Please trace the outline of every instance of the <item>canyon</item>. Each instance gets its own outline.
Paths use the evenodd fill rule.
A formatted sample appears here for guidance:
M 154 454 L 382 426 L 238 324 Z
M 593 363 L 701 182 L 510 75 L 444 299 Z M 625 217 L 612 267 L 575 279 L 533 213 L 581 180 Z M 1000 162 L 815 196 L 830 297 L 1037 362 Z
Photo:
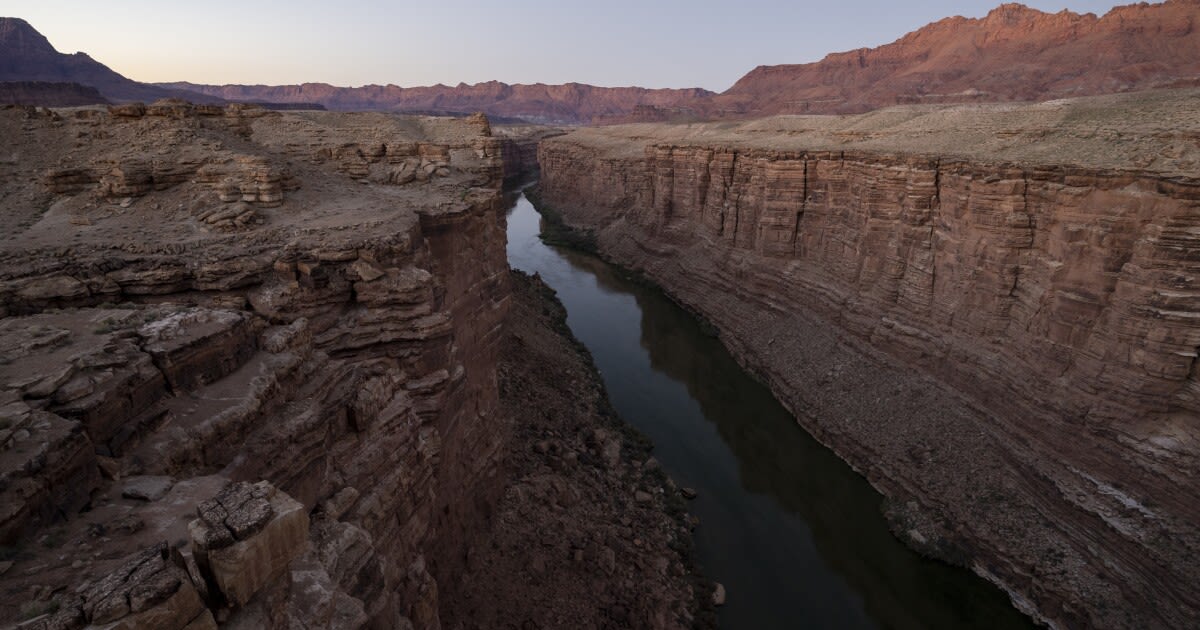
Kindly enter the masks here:
M 665 477 L 641 466 L 646 446 L 614 417 L 589 361 L 565 334 L 552 297 L 532 279 L 511 276 L 505 254 L 502 144 L 485 117 L 443 118 L 318 112 L 282 113 L 246 105 L 218 106 L 167 100 L 96 108 L 0 108 L 0 133 L 7 141 L 0 169 L 0 219 L 7 227 L 0 253 L 0 619 L 26 628 L 389 627 L 487 627 L 495 617 L 552 626 L 571 618 L 592 626 L 688 627 L 706 593 L 687 568 L 688 526 L 664 508 L 678 494 Z M 466 585 L 495 583 L 529 575 L 481 602 Z
M 902 106 L 856 116 L 785 116 L 738 123 L 642 124 L 577 130 L 540 143 L 538 204 L 576 230 L 607 259 L 644 275 L 712 325 L 737 359 L 769 385 L 803 427 L 849 462 L 887 497 L 885 509 L 896 534 L 929 555 L 967 566 L 1006 589 L 1018 607 L 1052 627 L 1191 627 L 1200 619 L 1196 488 L 1200 448 L 1196 260 L 1200 189 L 1200 129 L 1195 90 L 1169 90 L 1013 105 Z
M 688 108 L 712 95 L 709 91 L 698 88 L 676 89 L 651 89 L 639 87 L 604 87 L 575 83 L 557 85 L 537 84 L 509 84 L 497 81 L 470 84 L 405 87 L 390 85 L 372 85 L 357 87 L 342 87 L 325 84 L 309 84 L 274 86 L 244 85 L 204 85 L 185 82 L 159 84 L 159 87 L 198 93 L 231 101 L 314 102 L 333 110 L 353 111 L 378 110 L 446 115 L 467 114 L 480 111 L 501 123 L 505 120 L 554 125 L 590 124 L 594 119 L 624 115 L 639 107 L 658 109 Z
M 726 91 L 489 82 L 451 86 L 216 85 L 134 82 L 83 53 L 61 54 L 24 19 L 0 18 L 0 429 L 0 623 L 22 628 L 707 628 L 715 624 L 919 627 L 968 625 L 1131 628 L 1200 626 L 1200 161 L 1200 0 L 1119 6 L 1101 16 L 1004 4 L 980 18 L 947 17 L 882 46 L 832 54 L 814 63 L 756 67 Z M 712 567 L 744 579 L 727 592 Z

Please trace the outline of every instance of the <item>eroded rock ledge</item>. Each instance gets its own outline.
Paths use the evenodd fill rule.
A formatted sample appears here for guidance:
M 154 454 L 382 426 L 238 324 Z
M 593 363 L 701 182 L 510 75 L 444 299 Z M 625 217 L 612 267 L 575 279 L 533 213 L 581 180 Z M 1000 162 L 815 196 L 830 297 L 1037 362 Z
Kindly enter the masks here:
M 580 130 L 540 145 L 541 199 L 577 228 L 594 231 L 603 255 L 642 272 L 717 326 L 735 355 L 764 379 L 813 434 L 831 446 L 891 498 L 890 515 L 899 533 L 930 553 L 964 563 L 1008 589 L 1017 605 L 1055 626 L 1185 627 L 1200 620 L 1200 602 L 1192 585 L 1200 582 L 1200 505 L 1194 500 L 1200 463 L 1200 285 L 1200 198 L 1195 91 L 1138 94 L 1021 106 L 899 108 L 856 117 L 785 117 L 738 124 L 646 125 Z
M 8 140 L 0 174 L 6 240 L 0 243 L 0 402 L 2 417 L 0 541 L 6 546 L 0 589 L 3 618 L 17 620 L 54 607 L 72 623 L 106 623 L 171 607 L 173 619 L 190 622 L 195 603 L 233 627 L 327 626 L 438 627 L 438 576 L 456 575 L 470 533 L 479 531 L 503 484 L 498 472 L 506 430 L 499 420 L 495 371 L 500 331 L 510 298 L 501 209 L 499 144 L 483 116 L 461 119 L 313 113 L 279 114 L 244 106 L 218 108 L 169 101 L 99 110 L 0 109 L 0 133 Z M 104 583 L 107 575 L 128 586 L 91 594 L 74 590 L 83 583 Z M 154 564 L 154 597 L 140 596 L 145 563 Z M 128 621 L 128 627 L 183 627 L 173 622 Z M 204 579 L 177 580 L 180 567 L 196 569 Z M 129 605 L 95 609 L 93 602 L 112 599 Z M 127 558 L 157 548 L 138 565 Z
M 499 405 L 498 356 L 511 296 L 502 214 L 500 145 L 486 118 L 445 119 L 374 114 L 274 113 L 247 106 L 214 107 L 168 101 L 97 109 L 0 108 L 0 222 L 0 541 L 0 620 L 47 628 L 108 627 L 439 627 L 448 583 L 462 578 L 508 482 L 503 464 L 512 424 Z M 665 594 L 658 602 L 672 624 L 691 604 Z

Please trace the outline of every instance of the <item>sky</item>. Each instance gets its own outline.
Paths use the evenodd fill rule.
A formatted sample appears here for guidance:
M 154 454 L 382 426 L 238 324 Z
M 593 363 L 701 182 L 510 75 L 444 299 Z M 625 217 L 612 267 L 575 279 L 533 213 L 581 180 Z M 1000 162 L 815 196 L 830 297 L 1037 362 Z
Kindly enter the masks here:
M 756 65 L 815 62 L 828 53 L 885 44 L 928 23 L 949 16 L 982 17 L 1001 0 L 921 0 L 897 1 L 675 0 L 527 0 L 319 1 L 206 0 L 197 3 L 168 0 L 56 0 L 52 1 L 0 0 L 0 16 L 24 17 L 61 52 L 83 51 L 133 80 L 153 82 L 284 84 L 316 81 L 352 87 L 371 83 L 410 86 L 498 80 L 510 83 L 587 83 L 604 86 L 701 87 L 721 92 Z M 1027 5 L 1052 13 L 1064 9 L 1101 15 L 1117 3 L 1086 0 L 1026 0 Z

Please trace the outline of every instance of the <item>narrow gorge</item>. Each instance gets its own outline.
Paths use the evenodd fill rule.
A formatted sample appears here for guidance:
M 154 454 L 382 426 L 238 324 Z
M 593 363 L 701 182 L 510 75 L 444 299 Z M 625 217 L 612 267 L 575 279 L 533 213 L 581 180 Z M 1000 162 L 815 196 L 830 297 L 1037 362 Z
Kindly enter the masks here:
M 1030 105 L 908 106 L 849 117 L 789 116 L 739 123 L 647 124 L 578 130 L 540 144 L 540 204 L 594 242 L 603 257 L 646 276 L 714 326 L 733 355 L 766 383 L 805 429 L 839 454 L 888 497 L 886 511 L 895 533 L 926 554 L 969 567 L 1008 590 L 1018 608 L 1055 627 L 1192 627 L 1200 620 L 1197 481 L 1200 426 L 1200 322 L 1200 211 L 1200 123 L 1194 115 L 1194 89 L 1085 98 Z
M 588 359 L 566 333 L 552 295 L 531 278 L 511 274 L 505 254 L 502 142 L 483 115 L 461 119 L 319 112 L 278 113 L 247 105 L 215 106 L 168 100 L 97 108 L 1 107 L 0 218 L 9 227 L 0 245 L 0 620 L 24 628 L 399 628 L 494 627 L 498 624 L 690 627 L 706 594 L 688 569 L 689 528 L 665 509 L 675 492 L 661 474 L 644 467 L 646 445 L 613 414 Z

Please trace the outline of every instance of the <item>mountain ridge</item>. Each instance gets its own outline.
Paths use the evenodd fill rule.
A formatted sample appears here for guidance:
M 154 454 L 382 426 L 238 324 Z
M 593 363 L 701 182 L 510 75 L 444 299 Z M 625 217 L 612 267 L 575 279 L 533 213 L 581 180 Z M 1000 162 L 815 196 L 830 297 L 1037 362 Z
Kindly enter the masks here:
M 931 23 L 882 46 L 831 53 L 815 63 L 757 66 L 711 102 L 710 113 L 745 116 L 797 113 L 858 113 L 897 104 L 940 102 L 1021 101 L 1111 93 L 1200 82 L 1200 0 L 1168 0 L 1159 4 L 1140 3 L 1114 7 L 1102 16 L 1065 10 L 1052 14 L 1017 3 L 1001 4 L 982 18 L 948 17 Z
M 181 92 L 138 82 L 127 78 L 82 52 L 67 54 L 57 51 L 45 36 L 22 18 L 0 17 L 0 82 L 74 83 L 95 88 L 107 99 L 118 102 L 139 101 L 152 101 L 164 98 L 183 98 L 199 102 L 214 102 L 218 100 L 200 94 Z
M 847 114 L 906 104 L 1031 101 L 1158 88 L 1200 86 L 1200 0 L 1170 0 L 1117 6 L 1105 13 L 1045 12 L 1017 3 L 1001 4 L 979 19 L 955 16 L 937 20 L 881 46 L 832 53 L 813 63 L 757 66 L 720 94 L 700 88 L 601 87 L 580 83 L 552 84 L 510 84 L 497 81 L 469 84 L 402 87 L 392 84 L 349 87 L 320 83 L 280 85 L 211 85 L 183 82 L 144 84 L 126 78 L 83 53 L 59 54 L 45 37 L 20 18 L 0 18 L 0 81 L 74 82 L 97 88 L 108 99 L 119 102 L 179 97 L 201 102 L 230 101 L 320 105 L 332 110 L 372 110 L 459 115 L 481 111 L 498 119 L 557 124 L 584 124 L 755 117 L 782 114 Z

